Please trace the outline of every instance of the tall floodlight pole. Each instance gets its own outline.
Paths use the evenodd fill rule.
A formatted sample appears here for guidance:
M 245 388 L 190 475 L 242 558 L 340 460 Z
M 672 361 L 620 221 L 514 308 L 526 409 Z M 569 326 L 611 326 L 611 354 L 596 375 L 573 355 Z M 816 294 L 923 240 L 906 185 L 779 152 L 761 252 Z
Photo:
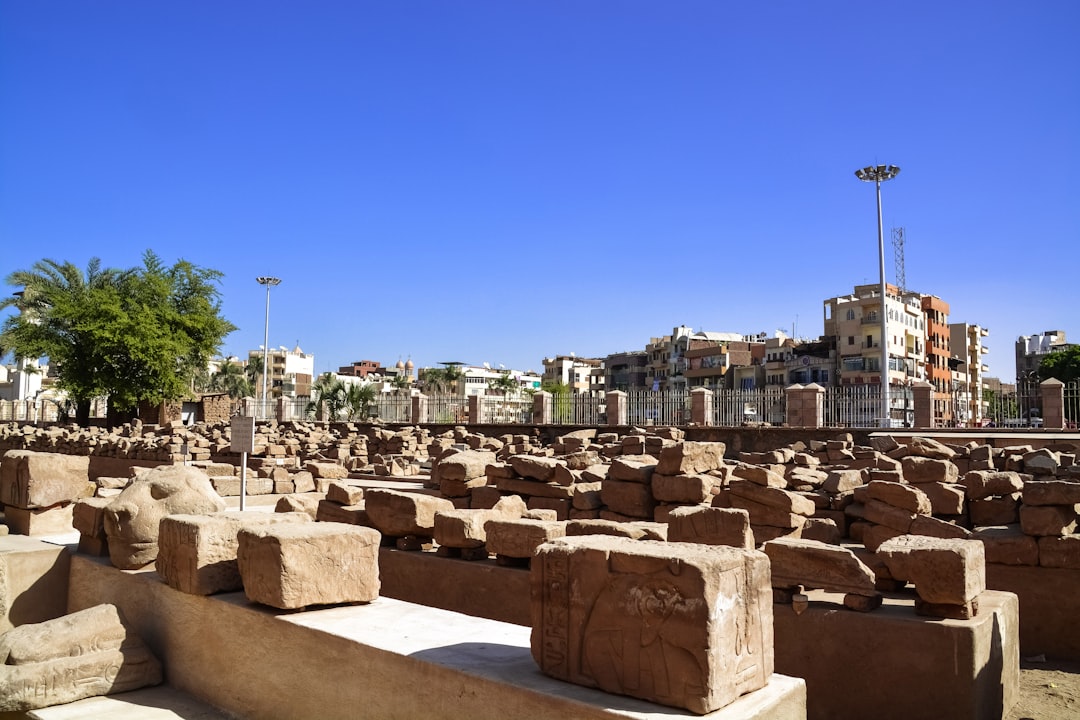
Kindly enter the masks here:
M 888 339 L 885 262 L 881 197 L 881 183 L 895 177 L 900 171 L 899 167 L 892 165 L 879 165 L 862 168 L 854 172 L 860 181 L 874 182 L 876 186 L 878 230 L 878 240 L 881 306 L 881 366 L 880 371 L 882 414 L 882 426 L 891 426 L 891 411 L 889 391 L 889 362 Z
M 268 364 L 268 329 L 269 323 L 270 287 L 280 284 L 281 280 L 278 278 L 270 276 L 261 276 L 257 278 L 257 282 L 266 287 L 266 303 L 264 333 L 264 362 L 262 376 L 262 413 L 266 413 L 267 395 L 267 377 L 269 369 Z

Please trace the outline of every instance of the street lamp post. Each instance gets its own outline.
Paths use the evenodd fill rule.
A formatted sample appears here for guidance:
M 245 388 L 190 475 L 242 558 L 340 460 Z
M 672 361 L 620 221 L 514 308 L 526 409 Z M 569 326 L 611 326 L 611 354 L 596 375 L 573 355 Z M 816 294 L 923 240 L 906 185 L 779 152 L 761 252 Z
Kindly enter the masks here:
M 854 172 L 859 181 L 874 182 L 876 186 L 880 285 L 881 307 L 881 366 L 880 371 L 882 414 L 882 425 L 890 426 L 891 411 L 890 406 L 889 387 L 887 311 L 885 263 L 881 198 L 881 183 L 895 177 L 900 171 L 899 167 L 892 165 L 879 165 L 862 168 Z
M 262 405 L 261 414 L 266 412 L 267 394 L 268 356 L 268 338 L 270 295 L 270 287 L 280 284 L 281 280 L 278 278 L 270 276 L 258 276 L 257 282 L 266 287 L 266 303 L 264 333 L 264 359 L 262 377 Z

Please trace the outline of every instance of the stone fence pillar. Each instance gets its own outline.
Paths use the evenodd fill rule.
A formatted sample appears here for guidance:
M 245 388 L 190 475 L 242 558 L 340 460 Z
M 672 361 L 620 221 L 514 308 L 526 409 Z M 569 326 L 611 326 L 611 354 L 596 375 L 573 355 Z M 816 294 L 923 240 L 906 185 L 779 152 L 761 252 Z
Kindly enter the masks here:
M 241 401 L 241 414 L 246 417 L 257 417 L 257 403 L 254 397 L 244 397 Z
M 1064 383 L 1054 378 L 1050 378 L 1042 382 L 1039 387 L 1042 407 L 1043 428 L 1048 429 L 1060 430 L 1065 429 L 1064 396 Z
M 605 399 L 607 422 L 608 426 L 624 426 L 628 424 L 628 410 L 627 393 L 620 391 L 612 391 L 606 393 Z
M 797 384 L 785 388 L 786 412 L 786 422 L 789 427 L 820 428 L 824 426 L 824 402 L 825 388 L 815 383 L 804 386 Z
M 706 388 L 696 388 L 691 391 L 691 423 L 698 426 L 706 426 L 711 425 L 713 414 L 714 399 L 715 395 L 713 391 Z
M 482 405 L 484 398 L 480 395 L 471 395 L 467 397 L 468 407 L 468 423 L 472 425 L 481 423 L 482 419 Z
M 553 411 L 553 397 L 552 393 L 545 391 L 541 391 L 534 394 L 533 399 L 533 420 L 534 424 L 543 425 L 551 424 Z
M 913 406 L 913 427 L 920 429 L 932 429 L 934 425 L 934 388 L 930 383 L 923 381 L 917 381 L 912 384 Z
M 276 398 L 276 417 L 279 422 L 282 422 L 294 419 L 293 415 L 295 406 L 295 400 L 283 397 Z
M 411 397 L 412 406 L 411 411 L 411 422 L 415 424 L 427 423 L 428 407 L 428 397 L 422 393 Z

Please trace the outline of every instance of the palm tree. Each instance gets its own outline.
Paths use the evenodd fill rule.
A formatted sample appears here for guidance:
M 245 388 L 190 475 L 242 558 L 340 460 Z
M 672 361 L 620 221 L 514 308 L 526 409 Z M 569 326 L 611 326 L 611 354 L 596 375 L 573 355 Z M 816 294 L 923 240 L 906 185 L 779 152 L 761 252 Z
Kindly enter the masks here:
M 411 383 L 409 377 L 405 375 L 395 375 L 390 379 L 390 384 L 396 392 L 409 389 Z
M 464 373 L 459 363 L 447 363 L 443 371 L 444 376 L 451 391 L 456 394 L 458 389 L 458 382 L 464 377 Z
M 245 367 L 245 373 L 253 394 L 260 385 L 260 381 L 264 371 L 265 365 L 263 355 L 250 355 Z M 263 397 L 263 402 L 267 399 Z
M 317 419 L 326 419 L 330 421 L 336 421 L 342 410 L 346 408 L 346 399 L 347 391 L 344 383 L 335 377 L 334 373 L 326 372 L 318 377 L 312 386 L 314 399 L 308 403 L 306 409 L 308 416 L 313 416 Z
M 449 384 L 444 368 L 426 368 L 421 371 L 421 376 L 424 388 L 426 392 L 431 393 L 446 389 Z
M 348 420 L 369 418 L 369 407 L 374 402 L 376 395 L 376 388 L 374 384 L 367 383 L 363 384 L 351 383 L 345 391 L 344 400 Z
M 238 400 L 252 394 L 252 382 L 249 378 L 244 368 L 230 359 L 226 359 L 210 379 L 210 389 L 216 391 L 222 391 L 228 394 L 231 399 Z

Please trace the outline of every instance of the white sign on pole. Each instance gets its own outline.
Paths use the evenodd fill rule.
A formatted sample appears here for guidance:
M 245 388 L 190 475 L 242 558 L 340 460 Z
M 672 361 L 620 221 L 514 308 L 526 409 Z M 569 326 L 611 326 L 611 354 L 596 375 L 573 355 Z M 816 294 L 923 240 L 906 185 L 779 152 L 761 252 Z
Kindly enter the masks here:
M 238 453 L 254 453 L 254 439 L 255 417 L 235 416 L 231 418 L 231 451 Z

